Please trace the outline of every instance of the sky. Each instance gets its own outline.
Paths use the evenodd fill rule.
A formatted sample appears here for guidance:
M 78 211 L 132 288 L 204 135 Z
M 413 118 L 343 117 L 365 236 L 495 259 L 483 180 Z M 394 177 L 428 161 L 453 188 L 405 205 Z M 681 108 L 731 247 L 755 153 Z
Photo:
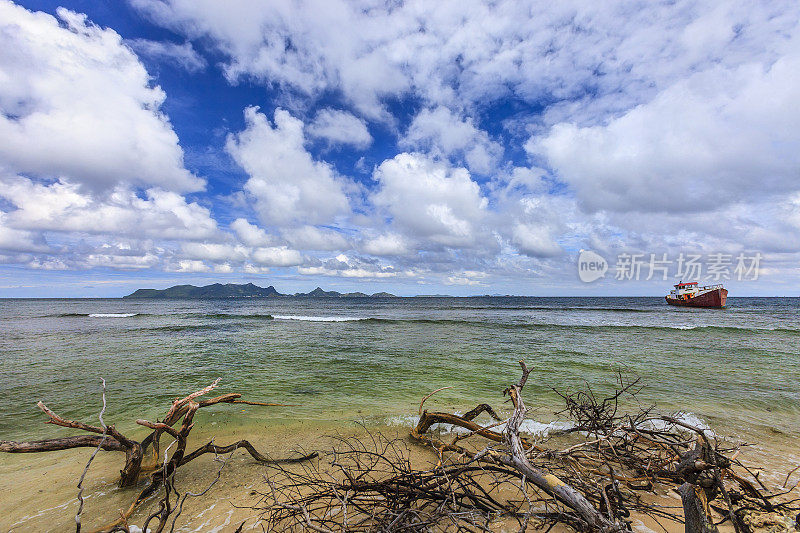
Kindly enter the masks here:
M 288 293 L 314 289 L 415 294 L 661 295 L 682 278 L 727 285 L 732 295 L 798 296 L 800 285 L 800 3 L 671 0 L 666 2 L 279 0 L 152 0 L 49 2 L 0 0 L 0 297 L 116 297 L 142 287 L 162 288 L 180 283 L 254 283 Z M 588 282 L 579 275 L 579 257 L 598 257 L 606 263 L 602 277 Z M 690 258 L 701 270 L 685 269 Z

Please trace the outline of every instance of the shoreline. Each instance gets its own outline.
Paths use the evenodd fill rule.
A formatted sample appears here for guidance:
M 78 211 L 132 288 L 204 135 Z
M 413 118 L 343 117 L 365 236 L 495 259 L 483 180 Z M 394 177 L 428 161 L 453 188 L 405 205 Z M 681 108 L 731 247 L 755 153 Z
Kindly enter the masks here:
M 79 449 L 33 454 L 0 454 L 0 490 L 5 496 L 0 504 L 0 531 L 61 531 L 73 528 L 77 501 L 76 483 L 92 450 Z M 189 449 L 211 440 L 221 446 L 240 439 L 247 439 L 261 452 L 275 458 L 291 457 L 302 452 L 329 449 L 339 437 L 369 438 L 367 430 L 398 439 L 407 445 L 413 464 L 419 468 L 430 468 L 438 458 L 432 450 L 412 441 L 409 436 L 411 427 L 401 426 L 345 424 L 335 422 L 300 421 L 282 426 L 271 426 L 268 432 L 257 425 L 233 425 L 213 426 L 202 422 L 192 434 Z M 227 460 L 219 479 L 204 497 L 188 499 L 176 531 L 231 531 L 245 521 L 244 532 L 256 525 L 259 512 L 247 508 L 257 504 L 260 497 L 255 492 L 264 492 L 267 488 L 263 475 L 270 475 L 270 468 L 255 461 L 242 451 L 237 449 Z M 82 520 L 86 532 L 113 521 L 121 509 L 126 509 L 141 488 L 119 489 L 116 484 L 123 460 L 119 453 L 103 452 L 98 455 L 89 472 L 86 483 L 86 505 Z M 775 448 L 767 440 L 756 447 L 743 447 L 741 457 L 753 467 L 764 467 L 762 480 L 766 483 L 780 483 L 787 472 L 800 463 L 800 458 L 789 459 L 785 454 L 791 451 L 787 443 Z M 175 477 L 180 491 L 203 492 L 213 480 L 219 465 L 210 454 L 182 468 Z M 130 524 L 140 525 L 159 498 L 152 498 L 130 518 Z M 666 493 L 661 503 L 681 506 L 680 497 Z M 515 530 L 505 528 L 500 520 L 495 531 Z M 669 532 L 683 531 L 678 523 L 675 529 L 668 527 Z M 651 528 L 645 519 L 642 526 Z M 76 434 L 65 429 L 65 434 Z

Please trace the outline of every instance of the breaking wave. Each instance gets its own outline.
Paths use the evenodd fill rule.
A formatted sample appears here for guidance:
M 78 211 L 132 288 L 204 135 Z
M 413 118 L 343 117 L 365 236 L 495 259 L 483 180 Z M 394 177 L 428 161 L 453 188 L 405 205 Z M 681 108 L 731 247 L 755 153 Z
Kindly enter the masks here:
M 102 318 L 127 318 L 135 316 L 145 316 L 140 313 L 59 313 L 61 314 L 49 315 L 44 315 L 33 317 L 31 318 L 43 318 L 56 317 L 60 318 L 77 317 Z
M 659 312 L 660 309 L 626 308 L 616 307 L 599 307 L 577 306 L 453 306 L 448 309 L 477 310 L 522 310 L 545 311 L 600 311 L 609 312 L 632 313 L 646 313 Z
M 490 328 L 542 330 L 555 329 L 610 330 L 626 329 L 635 330 L 645 329 L 650 330 L 683 330 L 704 329 L 723 332 L 781 332 L 793 334 L 800 334 L 800 329 L 793 328 L 765 327 L 726 326 L 708 325 L 670 325 L 648 324 L 585 324 L 577 323 L 573 324 L 561 323 L 533 322 L 501 322 L 474 320 L 413 318 L 407 319 L 384 318 L 362 318 L 353 320 L 364 320 L 377 323 L 398 324 L 405 323 L 455 325 L 465 325 Z
M 546 437 L 553 433 L 557 434 L 575 428 L 575 424 L 571 421 L 559 420 L 545 423 L 531 419 L 525 419 L 520 426 L 520 432 L 536 437 Z M 690 412 L 679 411 L 672 414 L 672 418 L 699 429 L 704 430 L 709 437 L 715 435 L 706 421 L 698 415 Z M 416 426 L 419 420 L 419 415 L 394 415 L 383 420 L 387 426 L 410 427 Z M 444 433 L 461 434 L 471 433 L 467 429 L 450 424 L 438 423 L 431 426 L 432 430 Z M 672 427 L 672 423 L 662 420 L 651 420 L 641 425 L 649 429 L 662 430 Z M 505 431 L 506 422 L 492 427 L 492 430 L 501 433 Z M 455 415 L 461 415 L 457 411 Z
M 352 321 L 375 320 L 380 320 L 378 319 L 374 319 L 354 317 L 334 316 L 314 316 L 292 315 L 273 315 L 274 319 L 304 321 L 315 322 L 347 322 Z
M 270 314 L 260 314 L 256 313 L 250 314 L 220 313 L 193 313 L 189 314 L 181 315 L 185 318 L 207 318 L 225 320 L 243 319 L 254 320 L 272 320 L 274 317 Z
M 574 427 L 574 424 L 568 421 L 553 421 L 548 423 L 544 423 L 530 419 L 525 419 L 520 426 L 520 432 L 526 434 L 537 437 L 545 437 L 554 432 L 560 432 L 568 430 Z M 415 415 L 397 415 L 386 418 L 384 422 L 387 426 L 412 427 L 416 426 L 419 420 L 419 416 Z M 444 433 L 459 434 L 464 434 L 471 432 L 464 428 L 450 424 L 437 423 L 431 426 L 431 430 Z M 491 430 L 501 433 L 506 429 L 506 422 L 492 427 Z M 458 415 L 461 413 L 454 413 Z

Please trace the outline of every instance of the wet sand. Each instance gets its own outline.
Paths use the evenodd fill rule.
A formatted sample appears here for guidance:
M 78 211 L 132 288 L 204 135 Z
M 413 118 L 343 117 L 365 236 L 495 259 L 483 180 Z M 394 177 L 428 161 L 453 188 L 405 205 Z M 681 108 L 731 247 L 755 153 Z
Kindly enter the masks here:
M 78 506 L 76 483 L 92 450 L 80 449 L 36 454 L 0 454 L 0 530 L 19 532 L 31 531 L 54 532 L 75 530 L 74 516 Z M 219 480 L 201 497 L 187 499 L 183 511 L 176 524 L 175 531 L 232 532 L 243 522 L 243 531 L 260 530 L 258 507 L 260 497 L 258 492 L 266 490 L 264 475 L 270 475 L 270 469 L 256 462 L 242 450 L 234 452 L 222 470 Z M 365 428 L 355 424 L 348 425 L 301 422 L 284 424 L 279 431 L 272 425 L 267 432 L 264 427 L 237 425 L 216 427 L 208 423 L 211 418 L 201 418 L 190 439 L 190 449 L 211 440 L 222 445 L 244 438 L 250 440 L 257 449 L 275 458 L 290 457 L 302 452 L 331 449 L 334 436 L 365 436 Z M 122 490 L 116 486 L 122 459 L 120 452 L 102 452 L 97 456 L 85 481 L 85 506 L 82 522 L 84 531 L 90 531 L 114 521 L 122 510 L 127 509 L 142 487 Z M 179 491 L 203 492 L 214 480 L 220 465 L 211 455 L 205 455 L 178 470 L 176 481 Z M 785 458 L 794 450 L 781 446 L 773 449 L 761 448 L 744 449 L 742 457 L 750 464 L 768 466 L 771 473 L 766 479 L 781 481 L 793 464 Z M 433 452 L 411 442 L 406 427 L 372 426 L 369 431 L 379 431 L 387 436 L 408 440 L 412 463 L 416 468 L 427 468 L 437 459 Z M 140 527 L 159 499 L 158 495 L 151 498 L 133 514 L 129 523 Z M 633 517 L 639 531 L 662 531 L 661 527 L 646 517 Z M 490 525 L 494 531 L 516 531 L 519 526 L 514 520 L 499 520 Z M 680 509 L 680 497 L 670 492 L 659 495 L 658 503 Z M 669 531 L 683 531 L 683 525 L 662 521 Z M 145 433 L 130 435 L 140 439 Z

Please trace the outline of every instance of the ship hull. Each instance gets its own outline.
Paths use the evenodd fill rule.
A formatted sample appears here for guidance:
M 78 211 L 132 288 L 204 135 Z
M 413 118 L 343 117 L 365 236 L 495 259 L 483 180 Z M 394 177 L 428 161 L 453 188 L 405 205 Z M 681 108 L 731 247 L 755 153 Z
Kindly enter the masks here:
M 687 307 L 712 308 L 725 308 L 728 291 L 723 288 L 709 291 L 694 297 L 683 300 L 675 298 L 665 297 L 667 303 L 674 306 Z

